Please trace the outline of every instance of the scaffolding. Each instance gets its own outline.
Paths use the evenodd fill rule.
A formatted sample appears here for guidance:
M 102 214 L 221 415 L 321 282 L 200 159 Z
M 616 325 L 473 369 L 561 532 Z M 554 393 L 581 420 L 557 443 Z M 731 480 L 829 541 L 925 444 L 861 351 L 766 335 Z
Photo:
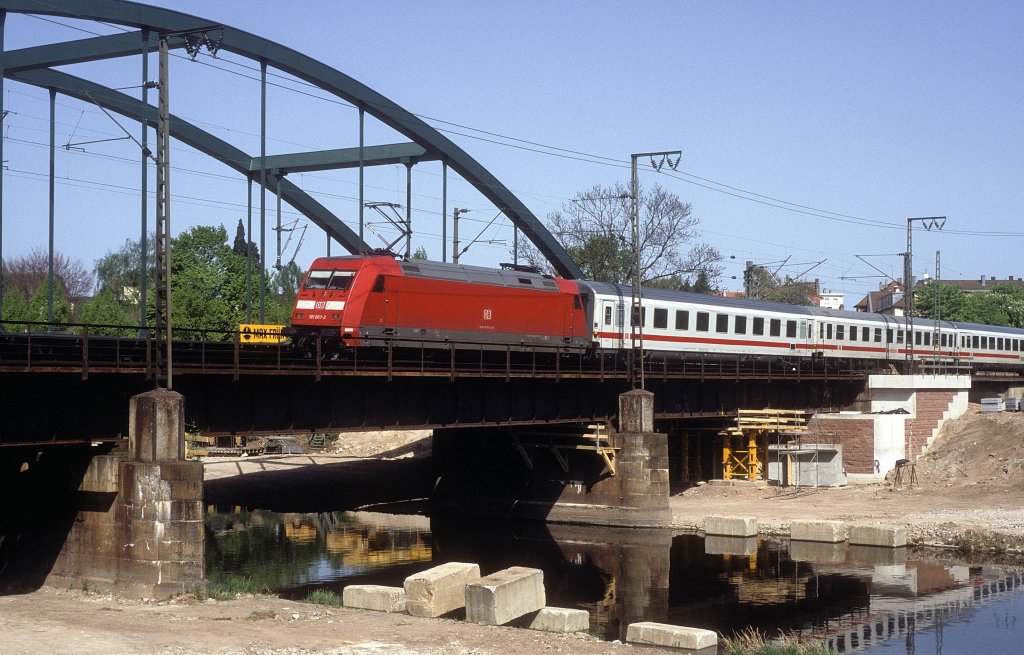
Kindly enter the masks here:
M 768 460 L 769 438 L 775 434 L 780 442 L 783 434 L 790 438 L 805 433 L 812 413 L 807 410 L 762 409 L 758 410 L 738 410 L 734 424 L 718 432 L 722 450 L 722 476 L 724 480 L 744 479 L 751 481 L 765 479 L 765 469 Z

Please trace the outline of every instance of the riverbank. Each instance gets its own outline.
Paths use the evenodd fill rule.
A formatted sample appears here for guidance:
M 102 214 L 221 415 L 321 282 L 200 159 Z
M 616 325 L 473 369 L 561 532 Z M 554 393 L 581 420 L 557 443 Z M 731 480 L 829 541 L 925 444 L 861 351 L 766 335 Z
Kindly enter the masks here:
M 553 635 L 533 631 L 329 607 L 270 596 L 243 596 L 231 601 L 201 600 L 191 594 L 160 603 L 122 600 L 81 589 L 43 588 L 29 593 L 0 596 L 0 654 L 84 653 L 262 655 L 324 653 L 335 655 L 480 655 L 554 653 L 585 655 L 637 652 L 635 647 L 601 641 L 590 635 Z M 944 434 L 917 464 L 917 483 L 900 489 L 886 483 L 815 489 L 785 489 L 763 485 L 703 484 L 671 496 L 672 531 L 699 531 L 709 514 L 756 515 L 763 535 L 784 539 L 794 517 L 898 524 L 907 527 L 913 559 L 936 559 L 967 564 L 1011 562 L 1019 566 L 1024 535 L 1024 510 L 1019 506 L 1024 488 L 1024 415 L 972 415 L 949 424 Z M 206 466 L 208 501 L 236 499 L 239 490 L 290 511 L 325 511 L 430 495 L 429 444 L 421 436 L 389 436 L 376 447 L 371 436 L 344 442 L 345 452 L 212 460 Z

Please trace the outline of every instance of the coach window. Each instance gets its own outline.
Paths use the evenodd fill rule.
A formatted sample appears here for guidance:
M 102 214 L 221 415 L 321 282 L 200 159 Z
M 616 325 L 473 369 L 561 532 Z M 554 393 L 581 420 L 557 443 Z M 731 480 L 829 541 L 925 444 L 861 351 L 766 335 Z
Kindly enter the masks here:
M 752 333 L 755 335 L 764 335 L 764 317 L 754 317 L 753 320 Z
M 716 333 L 727 333 L 728 331 L 729 315 L 725 314 L 716 314 Z
M 925 332 L 923 336 L 924 345 L 926 346 L 930 346 L 931 344 L 931 333 Z
M 697 312 L 696 317 L 696 330 L 701 332 L 705 332 L 709 331 L 709 312 Z
M 972 349 L 979 349 L 979 336 L 975 335 L 971 337 L 971 344 Z
M 858 341 L 858 330 L 857 326 L 850 326 L 849 333 L 849 337 L 850 341 Z
M 877 343 L 881 343 L 882 339 L 882 329 L 880 328 L 875 328 L 874 331 L 874 341 Z
M 769 336 L 777 337 L 781 336 L 781 319 L 770 319 L 769 332 Z
M 997 349 L 999 350 L 1003 350 L 1004 342 L 1003 338 L 998 338 L 997 343 Z
M 1013 351 L 1018 352 L 1019 352 L 1019 340 L 1014 338 L 1013 343 Z
M 736 335 L 746 334 L 746 327 L 747 317 L 743 316 L 736 316 L 734 322 L 734 330 Z
M 609 305 L 604 308 L 604 325 L 609 326 L 612 324 L 612 307 Z
M 667 329 L 668 321 L 668 310 L 664 308 L 655 308 L 654 310 L 653 327 L 657 329 Z
M 795 320 L 788 320 L 786 324 L 786 338 L 796 338 L 797 334 L 797 324 Z
M 867 327 L 863 327 L 862 330 L 861 340 L 867 342 L 871 340 L 871 328 Z
M 826 329 L 826 338 L 830 340 L 833 338 L 833 324 L 827 324 Z
M 886 329 L 885 338 L 886 343 L 893 343 L 893 337 L 894 339 L 893 330 L 891 329 Z
M 841 341 L 845 339 L 845 326 L 841 324 L 837 324 L 835 334 L 837 340 Z
M 675 330 L 689 330 L 689 312 L 684 310 L 677 310 L 675 313 Z

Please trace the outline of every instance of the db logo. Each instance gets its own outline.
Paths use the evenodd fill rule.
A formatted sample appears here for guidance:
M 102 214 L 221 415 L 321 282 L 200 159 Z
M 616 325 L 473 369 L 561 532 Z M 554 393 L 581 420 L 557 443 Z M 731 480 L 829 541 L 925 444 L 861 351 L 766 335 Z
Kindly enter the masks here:
M 315 301 L 315 304 L 314 309 L 317 310 L 325 310 L 326 308 L 326 301 Z
M 492 310 L 490 309 L 484 309 L 483 312 L 483 320 L 492 320 Z

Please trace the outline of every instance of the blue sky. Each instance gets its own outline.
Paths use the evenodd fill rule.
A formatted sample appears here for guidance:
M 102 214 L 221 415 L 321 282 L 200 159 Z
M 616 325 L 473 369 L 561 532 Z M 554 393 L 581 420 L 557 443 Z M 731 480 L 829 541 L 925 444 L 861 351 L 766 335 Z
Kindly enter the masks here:
M 943 277 L 1024 276 L 1024 4 L 1017 2 L 517 2 L 324 2 L 280 3 L 225 0 L 215 3 L 182 0 L 160 3 L 278 41 L 333 66 L 425 118 L 485 165 L 542 218 L 585 189 L 627 180 L 630 152 L 682 149 L 680 174 L 643 173 L 643 184 L 658 183 L 691 203 L 703 235 L 727 257 L 725 286 L 738 289 L 743 261 L 791 263 L 781 271 L 796 274 L 826 259 L 808 275 L 853 302 L 882 281 L 857 255 L 899 278 L 908 217 L 946 215 L 943 233 L 914 231 L 915 273 L 934 272 L 935 251 L 941 250 Z M 57 247 L 87 265 L 138 233 L 138 148 L 127 140 L 57 151 Z M 4 257 L 46 245 L 47 94 L 43 91 L 7 81 L 5 134 Z M 172 62 L 172 111 L 252 153 L 258 153 L 259 86 L 250 62 L 225 54 L 213 67 L 177 59 Z M 282 85 L 268 91 L 270 153 L 357 145 L 356 111 L 294 81 L 271 78 Z M 223 223 L 231 233 L 245 211 L 246 185 L 226 168 L 178 145 L 172 152 L 175 232 L 194 224 Z M 424 164 L 414 168 L 414 242 L 440 258 L 440 165 Z M 63 25 L 12 14 L 5 32 L 7 49 L 116 31 L 108 26 L 58 19 Z M 119 127 L 93 107 L 58 97 L 57 145 L 119 135 Z M 357 213 L 355 174 L 346 172 L 309 174 L 293 180 L 354 226 Z M 462 231 L 473 237 L 497 212 L 467 184 L 449 181 L 449 205 L 473 208 Z M 72 72 L 119 88 L 140 83 L 140 63 L 136 59 L 68 68 Z M 385 166 L 367 174 L 367 199 L 405 203 L 404 170 Z M 507 244 L 476 244 L 464 260 L 489 266 L 508 259 L 511 229 L 503 219 L 482 237 Z M 304 265 L 325 251 L 325 239 L 311 227 L 295 260 Z M 574 158 L 473 130 L 608 158 Z M 393 132 L 368 120 L 367 143 L 401 140 Z M 297 233 L 284 257 L 293 257 Z

